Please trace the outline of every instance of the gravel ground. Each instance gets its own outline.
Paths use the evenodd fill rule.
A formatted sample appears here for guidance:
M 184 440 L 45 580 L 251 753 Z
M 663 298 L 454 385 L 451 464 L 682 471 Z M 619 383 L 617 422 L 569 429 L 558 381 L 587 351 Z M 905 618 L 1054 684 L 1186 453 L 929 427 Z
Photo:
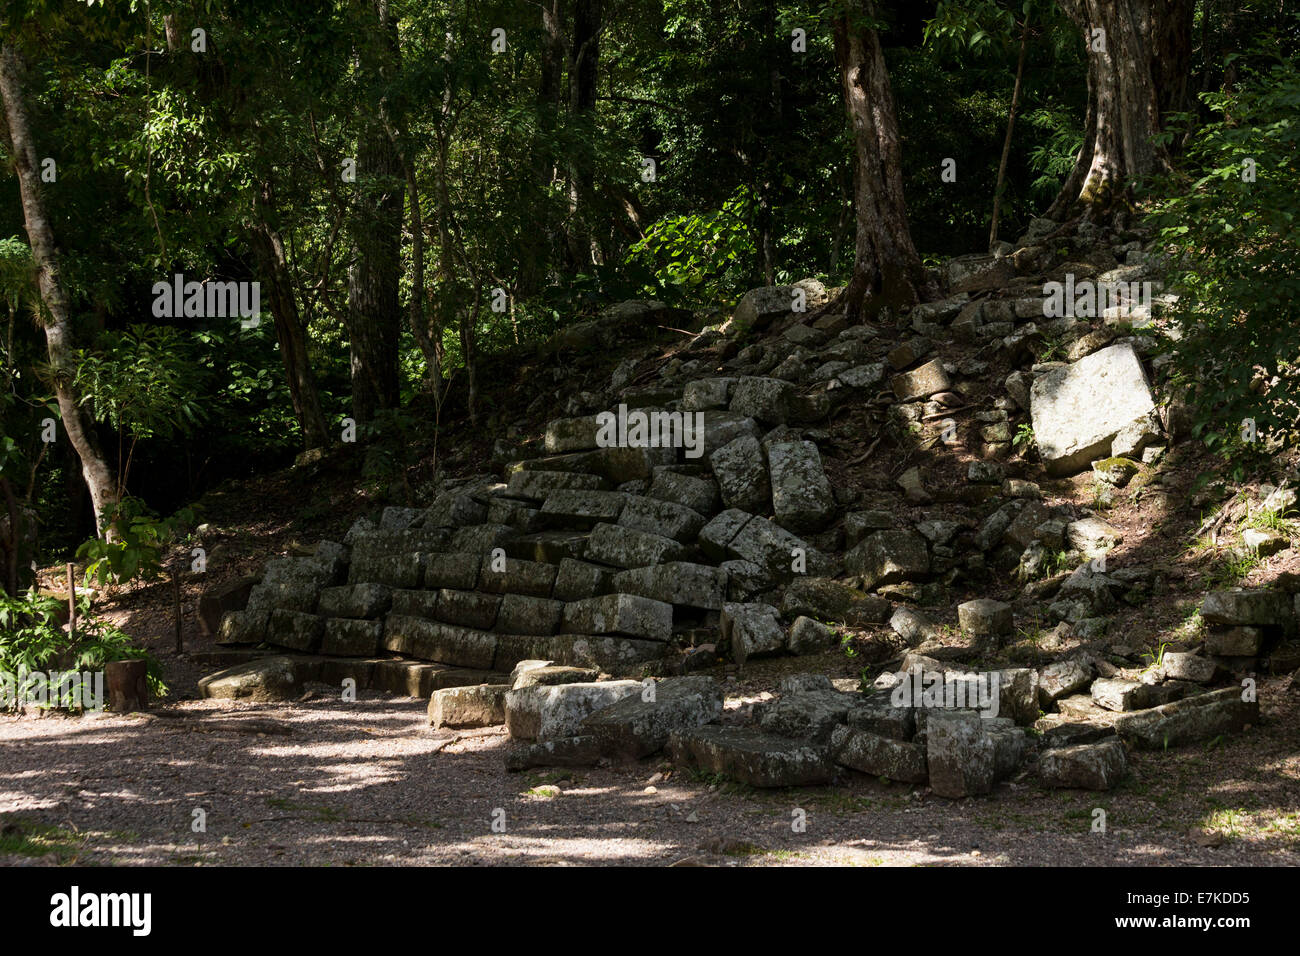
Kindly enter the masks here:
M 500 756 L 509 743 L 502 727 L 451 734 L 428 729 L 422 700 L 373 697 L 347 703 L 319 697 L 292 704 L 234 705 L 227 702 L 189 701 L 159 707 L 148 716 L 0 717 L 0 864 L 328 865 L 667 865 L 1300 865 L 1300 697 L 1273 680 L 1261 685 L 1265 725 L 1213 746 L 1133 756 L 1131 778 L 1110 794 L 1041 791 L 1031 780 L 1003 785 L 993 796 L 952 803 L 915 788 L 851 774 L 837 787 L 762 792 L 669 771 L 658 757 L 625 766 L 507 774 Z M 1107 810 L 1107 833 L 1090 832 L 1095 807 Z M 196 808 L 206 812 L 206 834 L 191 832 Z M 805 811 L 806 830 L 794 832 L 795 810 Z

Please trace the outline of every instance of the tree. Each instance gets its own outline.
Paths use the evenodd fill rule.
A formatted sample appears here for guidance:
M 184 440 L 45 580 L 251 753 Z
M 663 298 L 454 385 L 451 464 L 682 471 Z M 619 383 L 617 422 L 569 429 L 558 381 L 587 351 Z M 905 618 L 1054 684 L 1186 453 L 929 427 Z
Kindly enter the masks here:
M 1047 215 L 1057 220 L 1078 216 L 1094 220 L 1107 218 L 1125 201 L 1133 181 L 1170 171 L 1168 149 L 1160 143 L 1163 116 L 1185 105 L 1191 60 L 1191 42 L 1194 0 L 1059 0 L 1060 6 L 1082 34 L 1087 45 L 1089 101 L 1083 144 L 1072 170 Z
M 873 0 L 845 0 L 834 20 L 835 53 L 855 149 L 854 194 L 857 229 L 853 278 L 838 301 L 852 320 L 886 306 L 900 308 L 937 295 L 914 246 L 908 224 L 903 189 L 901 144 L 892 92 L 878 33 L 878 18 Z
M 25 84 L 26 71 L 22 56 L 11 40 L 0 45 L 0 91 L 8 127 L 10 150 L 18 177 L 22 209 L 46 314 L 44 325 L 51 374 L 65 431 L 81 462 L 82 473 L 91 497 L 97 529 L 104 529 L 106 515 L 119 502 L 112 472 L 95 437 L 92 424 L 81 405 L 81 397 L 75 385 L 75 353 L 77 346 L 70 301 L 61 277 L 58 250 L 42 190 L 37 158 L 38 154 L 32 133 Z

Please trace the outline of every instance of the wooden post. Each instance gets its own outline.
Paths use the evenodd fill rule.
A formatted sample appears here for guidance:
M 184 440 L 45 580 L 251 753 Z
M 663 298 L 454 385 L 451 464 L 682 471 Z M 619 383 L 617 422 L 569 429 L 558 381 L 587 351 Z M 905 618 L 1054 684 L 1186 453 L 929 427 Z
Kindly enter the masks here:
M 143 660 L 109 661 L 105 667 L 105 678 L 109 709 L 116 713 L 124 713 L 147 710 L 149 705 L 147 675 L 147 662 Z
M 76 588 L 74 574 L 74 565 L 71 563 L 67 563 L 66 567 L 68 586 L 69 620 L 69 635 L 70 639 L 75 638 L 75 630 L 77 617 L 76 598 Z

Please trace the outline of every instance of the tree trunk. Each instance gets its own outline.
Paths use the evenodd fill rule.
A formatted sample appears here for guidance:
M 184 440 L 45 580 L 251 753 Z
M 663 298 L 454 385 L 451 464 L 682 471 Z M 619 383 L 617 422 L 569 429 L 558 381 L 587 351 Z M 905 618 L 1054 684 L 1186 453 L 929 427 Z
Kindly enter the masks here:
M 365 125 L 357 155 L 358 212 L 352 230 L 357 259 L 349 269 L 348 317 L 351 361 L 353 413 L 358 422 L 370 420 L 378 410 L 397 406 L 399 398 L 398 353 L 401 318 L 399 287 L 401 273 L 400 250 L 405 177 L 397 150 L 383 125 L 376 117 Z M 374 64 L 368 66 L 372 83 L 390 79 L 396 60 L 396 21 L 390 18 L 386 0 L 375 3 Z
M 1006 173 L 1021 90 L 1029 35 L 1029 16 L 1027 15 L 1023 24 L 1012 100 L 1010 105 L 1007 128 L 997 176 L 989 242 L 989 248 L 991 252 L 997 241 L 999 224 Z
M 1089 103 L 1084 142 L 1074 167 L 1048 216 L 1059 220 L 1079 216 L 1095 221 L 1107 219 L 1130 201 L 1133 182 L 1169 170 L 1169 152 L 1155 142 L 1165 112 L 1185 104 L 1191 51 L 1192 0 L 1057 0 L 1081 32 L 1089 57 Z
M 573 33 L 569 48 L 570 121 L 579 127 L 589 119 L 595 107 L 599 59 L 599 43 L 603 13 L 601 0 L 576 0 L 573 19 Z M 580 273 L 595 261 L 592 236 L 588 223 L 589 207 L 594 195 L 593 174 L 588 157 L 574 153 L 569 162 L 570 225 L 567 231 L 571 265 Z
M 0 49 L 0 91 L 8 124 L 12 155 L 18 179 L 25 224 L 38 274 L 38 283 L 48 316 L 44 324 L 50 367 L 64 428 L 79 458 L 82 474 L 91 496 L 97 530 L 111 534 L 104 526 L 106 513 L 119 501 L 111 471 L 94 435 L 93 423 L 80 407 L 80 395 L 75 386 L 74 354 L 77 347 L 70 304 L 61 279 L 58 252 L 40 181 L 36 145 L 32 135 L 24 85 L 25 67 L 20 52 L 8 41 Z
M 854 191 L 857 225 L 854 272 L 849 285 L 837 302 L 853 320 L 887 306 L 898 309 L 937 295 L 911 240 L 903 191 L 901 145 L 889 77 L 876 30 L 862 24 L 877 17 L 873 0 L 852 0 L 833 24 L 836 58 L 840 70 L 845 104 L 855 143 Z
M 147 662 L 143 660 L 108 661 L 105 665 L 105 682 L 109 709 L 115 713 L 124 713 L 146 711 L 149 707 L 149 700 L 147 676 Z
M 250 243 L 269 288 L 269 302 L 294 411 L 300 426 L 306 448 L 324 447 L 330 441 L 314 376 L 307 353 L 307 335 L 300 318 L 283 241 L 279 231 L 270 223 L 274 208 L 269 184 L 264 183 L 255 187 L 256 220 L 250 234 Z

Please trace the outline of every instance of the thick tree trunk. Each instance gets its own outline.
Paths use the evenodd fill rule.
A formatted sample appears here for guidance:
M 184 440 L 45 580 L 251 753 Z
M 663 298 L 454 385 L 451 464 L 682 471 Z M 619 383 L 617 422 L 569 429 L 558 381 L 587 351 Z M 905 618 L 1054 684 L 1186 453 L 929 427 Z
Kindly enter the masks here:
M 1155 142 L 1165 112 L 1185 104 L 1191 51 L 1192 0 L 1059 0 L 1060 6 L 1080 30 L 1089 57 L 1089 104 L 1084 143 L 1071 174 L 1047 215 L 1059 219 L 1081 216 L 1091 220 L 1106 219 L 1128 202 L 1133 182 L 1168 170 L 1168 152 Z
M 937 295 L 911 240 L 903 191 L 901 146 L 891 86 L 877 32 L 861 25 L 876 18 L 873 0 L 854 0 L 834 22 L 835 53 L 841 76 L 844 98 L 855 145 L 854 191 L 857 229 L 853 278 L 839 301 L 852 320 L 886 306 L 898 309 Z
M 109 531 L 104 527 L 105 515 L 119 500 L 112 472 L 99 447 L 93 431 L 93 422 L 83 412 L 75 382 L 74 354 L 76 347 L 70 304 L 60 276 L 59 257 L 40 182 L 37 152 L 31 129 L 24 84 L 25 68 L 20 52 L 8 41 L 0 49 L 0 95 L 3 99 L 26 228 L 38 272 L 38 285 L 48 314 L 44 326 L 51 372 L 65 431 L 80 460 L 82 473 L 90 494 L 98 531 Z
M 399 287 L 401 272 L 400 249 L 405 177 L 400 159 L 388 132 L 377 119 L 372 119 L 364 129 L 357 157 L 358 212 L 352 230 L 357 259 L 349 269 L 348 320 L 350 340 L 353 415 L 359 422 L 371 419 L 377 410 L 395 407 L 399 399 L 398 352 L 401 317 Z M 386 0 L 375 3 L 374 65 L 368 67 L 376 79 L 388 79 L 396 61 L 396 23 L 390 17 Z
M 573 33 L 569 48 L 570 120 L 578 125 L 587 120 L 595 107 L 599 60 L 599 40 L 602 27 L 602 0 L 576 0 L 573 19 Z M 571 264 L 577 271 L 583 271 L 595 261 L 596 255 L 588 222 L 589 210 L 594 194 L 593 174 L 586 157 L 575 154 L 569 161 L 570 224 L 567 233 Z
M 272 224 L 273 202 L 268 183 L 257 188 L 255 203 L 257 217 L 250 235 L 250 242 L 268 286 L 270 311 L 273 318 L 292 403 L 307 448 L 323 447 L 330 441 L 314 376 L 307 353 L 307 336 L 300 317 L 282 237 Z

